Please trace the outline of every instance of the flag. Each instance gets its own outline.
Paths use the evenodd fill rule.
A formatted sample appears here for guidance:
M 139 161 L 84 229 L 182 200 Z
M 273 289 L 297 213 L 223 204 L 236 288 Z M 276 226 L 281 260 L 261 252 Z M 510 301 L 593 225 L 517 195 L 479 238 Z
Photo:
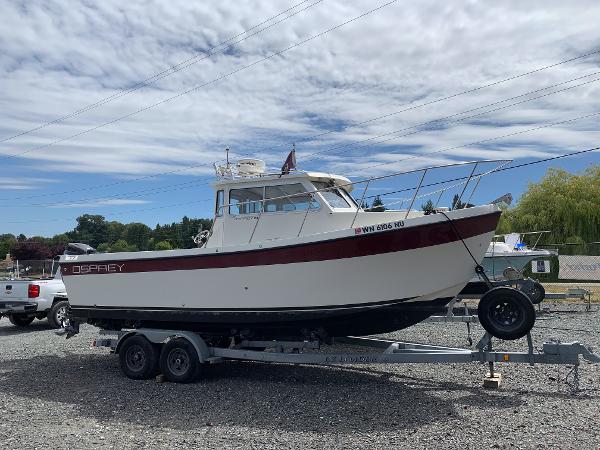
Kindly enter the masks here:
M 281 169 L 282 174 L 289 174 L 290 170 L 292 170 L 296 168 L 296 164 L 295 149 L 293 149 L 289 154 L 286 159 Z

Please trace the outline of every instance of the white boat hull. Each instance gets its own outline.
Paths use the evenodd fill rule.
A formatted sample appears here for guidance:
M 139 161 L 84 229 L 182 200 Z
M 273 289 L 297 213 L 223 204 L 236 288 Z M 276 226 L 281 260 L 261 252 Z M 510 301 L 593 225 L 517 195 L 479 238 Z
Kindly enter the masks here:
M 482 261 L 500 215 L 492 206 L 450 212 L 454 226 L 442 215 L 433 215 L 383 226 L 381 231 L 365 227 L 302 238 L 295 241 L 254 245 L 224 253 L 222 249 L 196 249 L 180 251 L 120 254 L 99 254 L 61 258 L 61 268 L 75 317 L 102 326 L 142 326 L 183 327 L 222 335 L 248 330 L 264 335 L 298 335 L 305 332 L 318 330 L 331 336 L 372 334 L 404 328 L 424 319 L 447 304 L 472 277 L 476 264 Z

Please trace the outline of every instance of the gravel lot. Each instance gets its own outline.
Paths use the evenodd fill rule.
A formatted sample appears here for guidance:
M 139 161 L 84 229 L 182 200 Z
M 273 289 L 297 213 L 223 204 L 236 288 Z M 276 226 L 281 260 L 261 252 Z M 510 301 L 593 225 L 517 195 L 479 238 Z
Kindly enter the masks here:
M 600 367 L 582 363 L 582 391 L 574 396 L 561 381 L 569 368 L 554 366 L 498 365 L 504 378 L 501 390 L 485 390 L 480 386 L 487 367 L 479 365 L 427 365 L 330 367 L 275 365 L 234 361 L 210 367 L 207 376 L 197 384 L 185 385 L 129 380 L 120 374 L 117 357 L 88 346 L 96 335 L 94 327 L 84 327 L 82 333 L 69 341 L 54 335 L 44 321 L 36 321 L 26 330 L 17 330 L 5 318 L 0 321 L 0 447 L 17 449 L 34 448 L 281 448 L 353 447 L 368 448 L 600 448 Z M 584 312 L 584 304 L 550 304 L 551 312 L 540 315 L 534 337 L 538 344 L 547 339 L 579 340 L 600 350 L 600 313 L 596 304 L 592 313 Z M 466 346 L 466 332 L 463 324 L 423 324 L 387 337 L 456 346 Z M 524 349 L 521 342 L 496 342 L 496 349 Z M 482 328 L 476 327 L 475 332 L 479 337 Z

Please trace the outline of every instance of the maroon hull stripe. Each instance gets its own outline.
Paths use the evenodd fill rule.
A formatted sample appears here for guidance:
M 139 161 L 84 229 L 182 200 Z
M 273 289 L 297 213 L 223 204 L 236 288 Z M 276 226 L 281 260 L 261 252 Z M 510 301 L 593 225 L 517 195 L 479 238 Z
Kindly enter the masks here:
M 453 242 L 459 239 L 448 221 L 405 228 L 401 228 L 385 231 L 282 247 L 226 253 L 124 260 L 111 260 L 87 262 L 61 262 L 61 271 L 63 276 L 115 273 L 126 273 L 183 270 L 256 266 L 342 259 L 416 249 Z M 500 216 L 500 211 L 489 214 L 455 220 L 453 222 L 460 236 L 465 239 L 495 230 Z

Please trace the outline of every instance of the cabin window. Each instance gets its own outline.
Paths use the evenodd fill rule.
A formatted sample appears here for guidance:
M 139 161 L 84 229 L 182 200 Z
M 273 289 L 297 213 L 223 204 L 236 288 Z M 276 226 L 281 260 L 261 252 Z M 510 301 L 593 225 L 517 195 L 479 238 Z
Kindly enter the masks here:
M 325 199 L 330 206 L 334 208 L 350 208 L 350 205 L 338 187 L 331 186 L 327 183 L 323 182 L 312 182 L 318 191 L 319 190 L 321 194 Z
M 229 195 L 229 213 L 234 215 L 260 213 L 263 196 L 263 187 L 252 187 L 254 188 L 238 189 L 231 189 Z
M 224 192 L 223 190 L 219 190 L 216 194 L 216 199 L 215 214 L 218 218 L 219 217 L 223 215 L 224 196 Z
M 319 204 L 300 182 L 295 184 L 290 184 L 265 187 L 265 212 L 275 212 L 302 211 L 319 208 Z

